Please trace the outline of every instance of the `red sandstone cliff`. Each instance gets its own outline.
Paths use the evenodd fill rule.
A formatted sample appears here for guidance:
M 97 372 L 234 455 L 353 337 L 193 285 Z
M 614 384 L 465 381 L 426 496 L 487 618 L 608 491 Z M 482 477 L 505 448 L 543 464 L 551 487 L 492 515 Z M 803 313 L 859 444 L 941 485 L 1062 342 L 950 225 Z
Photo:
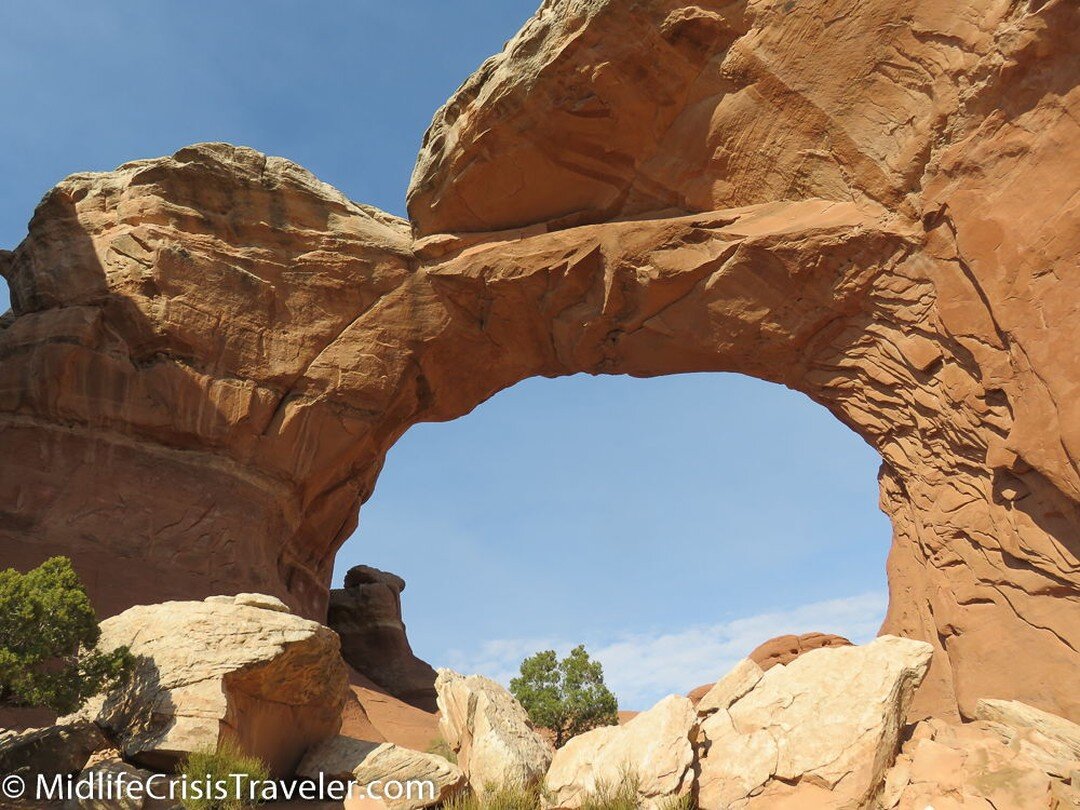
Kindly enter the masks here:
M 0 323 L 0 524 L 4 565 L 28 566 L 55 552 L 71 555 L 106 613 L 137 602 L 241 590 L 276 593 L 309 615 L 324 617 L 334 552 L 353 530 L 389 447 L 412 423 L 458 417 L 501 389 L 532 375 L 732 370 L 789 385 L 823 404 L 882 453 L 881 504 L 894 523 L 887 631 L 931 641 L 937 652 L 916 711 L 970 714 L 979 697 L 1014 698 L 1075 719 L 1080 715 L 1074 680 L 1080 660 L 1080 397 L 1077 172 L 1080 160 L 1076 3 L 973 0 L 742 2 L 547 0 L 535 18 L 435 116 L 408 194 L 411 224 L 352 202 L 290 162 L 222 144 L 201 145 L 103 174 L 74 175 L 45 197 L 21 246 L 0 256 L 14 308 Z

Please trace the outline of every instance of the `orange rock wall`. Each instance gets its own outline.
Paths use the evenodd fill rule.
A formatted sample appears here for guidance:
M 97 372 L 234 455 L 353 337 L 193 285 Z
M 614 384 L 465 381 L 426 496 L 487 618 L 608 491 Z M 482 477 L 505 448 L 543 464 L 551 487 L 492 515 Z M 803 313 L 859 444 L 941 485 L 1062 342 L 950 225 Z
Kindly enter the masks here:
M 0 322 L 0 532 L 5 564 L 29 565 L 54 552 L 72 555 L 106 613 L 140 602 L 252 589 L 278 594 L 310 616 L 324 616 L 334 553 L 353 530 L 389 447 L 411 424 L 460 416 L 500 390 L 532 375 L 735 371 L 789 385 L 823 404 L 882 453 L 881 504 L 894 523 L 887 632 L 926 639 L 937 651 L 915 713 L 970 716 L 978 697 L 1013 698 L 1076 719 L 1080 634 L 1080 396 L 1077 180 L 1080 149 L 1076 4 L 1065 2 L 720 2 L 548 0 L 519 36 L 481 68 L 434 118 L 409 191 L 410 223 L 353 203 L 290 162 L 217 143 L 64 181 L 42 201 L 25 242 L 0 262 L 12 289 L 13 313 Z

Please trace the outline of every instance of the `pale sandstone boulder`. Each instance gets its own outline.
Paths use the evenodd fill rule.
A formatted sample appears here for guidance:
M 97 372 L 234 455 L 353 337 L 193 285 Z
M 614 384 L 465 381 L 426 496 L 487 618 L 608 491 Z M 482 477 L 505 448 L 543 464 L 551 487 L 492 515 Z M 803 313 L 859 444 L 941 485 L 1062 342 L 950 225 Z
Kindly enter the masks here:
M 677 797 L 690 794 L 694 779 L 694 752 L 690 737 L 696 722 L 696 715 L 691 701 L 685 697 L 671 695 L 651 709 L 638 715 L 624 725 L 597 728 L 573 738 L 556 751 L 545 780 L 545 806 L 549 808 L 579 808 L 591 796 L 618 785 L 627 777 L 637 782 L 638 807 L 657 808 Z
M 885 635 L 862 647 L 822 648 L 806 653 L 786 666 L 773 666 L 749 691 L 722 707 L 724 702 L 701 722 L 699 738 L 699 802 L 702 810 L 720 810 L 770 806 L 761 790 L 785 791 L 794 782 L 804 791 L 832 791 L 829 800 L 836 807 L 861 807 L 878 792 L 899 746 L 899 736 L 912 695 L 927 671 L 933 648 L 924 643 Z
M 975 716 L 996 731 L 1006 744 L 1025 753 L 1048 773 L 1061 778 L 1068 778 L 1072 773 L 1080 771 L 1080 726 L 1066 719 L 1018 702 L 992 699 L 984 699 L 977 702 Z
M 439 730 L 454 752 L 473 789 L 481 794 L 493 787 L 514 785 L 529 786 L 539 783 L 547 771 L 552 759 L 552 748 L 532 726 L 523 708 L 504 687 L 480 675 L 463 676 L 448 669 L 439 669 L 436 684 L 440 714 Z
M 411 788 L 406 785 L 406 790 L 416 790 L 411 796 L 407 794 L 398 799 L 385 797 L 381 800 L 392 810 L 412 810 L 440 805 L 466 788 L 467 781 L 461 769 L 441 756 L 414 751 L 387 743 L 372 751 L 353 771 L 353 776 L 359 784 L 370 784 L 377 780 L 427 783 L 422 787 L 414 784 Z
M 205 598 L 203 601 L 209 604 L 233 604 L 286 613 L 293 612 L 281 599 L 267 594 L 251 593 L 241 593 L 234 595 L 216 595 Z
M 252 593 L 241 593 L 233 597 L 234 604 L 258 608 L 277 612 L 292 613 L 291 609 L 280 599 L 276 597 L 264 594 Z
M 725 710 L 755 687 L 764 675 L 763 669 L 752 659 L 743 659 L 727 674 L 705 691 L 697 701 L 695 707 L 698 715 L 705 716 L 721 709 Z
M 216 747 L 225 737 L 235 740 L 243 749 L 262 758 L 276 776 L 289 775 L 309 746 L 338 733 L 348 687 L 345 667 L 340 658 L 337 635 L 323 625 L 280 611 L 214 599 L 206 602 L 177 602 L 135 607 L 102 622 L 99 646 L 107 651 L 126 644 L 138 661 L 132 682 L 93 700 L 76 715 L 95 722 L 113 735 L 127 760 L 158 770 L 167 770 L 192 751 Z
M 398 799 L 382 798 L 383 803 L 392 810 L 417 810 L 443 803 L 466 787 L 466 778 L 462 770 L 444 758 L 436 755 L 414 751 L 389 743 L 374 743 L 338 736 L 317 745 L 308 752 L 298 768 L 297 776 L 315 779 L 322 775 L 328 778 L 344 780 L 351 779 L 361 785 L 372 785 L 376 782 L 424 782 L 430 784 L 431 788 L 416 786 L 406 789 L 415 791 Z

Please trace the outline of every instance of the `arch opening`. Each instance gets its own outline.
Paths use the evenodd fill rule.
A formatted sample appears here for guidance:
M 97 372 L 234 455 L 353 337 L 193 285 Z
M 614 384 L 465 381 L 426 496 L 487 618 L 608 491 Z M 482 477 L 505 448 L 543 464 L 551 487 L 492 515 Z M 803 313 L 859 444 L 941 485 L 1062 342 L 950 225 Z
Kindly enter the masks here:
M 509 680 L 522 658 L 542 648 L 565 649 L 583 641 L 607 665 L 607 676 L 625 708 L 640 709 L 719 676 L 760 643 L 779 634 L 822 631 L 864 642 L 878 633 L 887 603 L 885 564 L 891 527 L 877 505 L 878 453 L 825 409 L 783 386 L 735 374 L 710 373 L 638 379 L 622 376 L 532 378 L 509 388 L 452 423 L 415 425 L 391 448 L 374 494 L 364 507 L 358 529 L 338 553 L 334 583 L 339 587 L 346 571 L 359 563 L 394 572 L 409 583 L 401 603 L 415 653 L 434 664 Z

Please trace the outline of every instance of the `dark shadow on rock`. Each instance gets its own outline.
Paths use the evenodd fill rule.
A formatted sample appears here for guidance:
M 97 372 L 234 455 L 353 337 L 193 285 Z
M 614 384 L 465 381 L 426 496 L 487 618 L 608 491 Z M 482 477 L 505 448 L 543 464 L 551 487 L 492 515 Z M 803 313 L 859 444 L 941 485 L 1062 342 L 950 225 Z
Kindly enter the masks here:
M 351 569 L 346 573 L 344 589 L 331 590 L 327 623 L 341 638 L 342 656 L 351 667 L 400 700 L 424 711 L 436 711 L 435 670 L 413 654 L 402 619 L 401 596 L 406 582 L 400 577 L 362 564 Z

